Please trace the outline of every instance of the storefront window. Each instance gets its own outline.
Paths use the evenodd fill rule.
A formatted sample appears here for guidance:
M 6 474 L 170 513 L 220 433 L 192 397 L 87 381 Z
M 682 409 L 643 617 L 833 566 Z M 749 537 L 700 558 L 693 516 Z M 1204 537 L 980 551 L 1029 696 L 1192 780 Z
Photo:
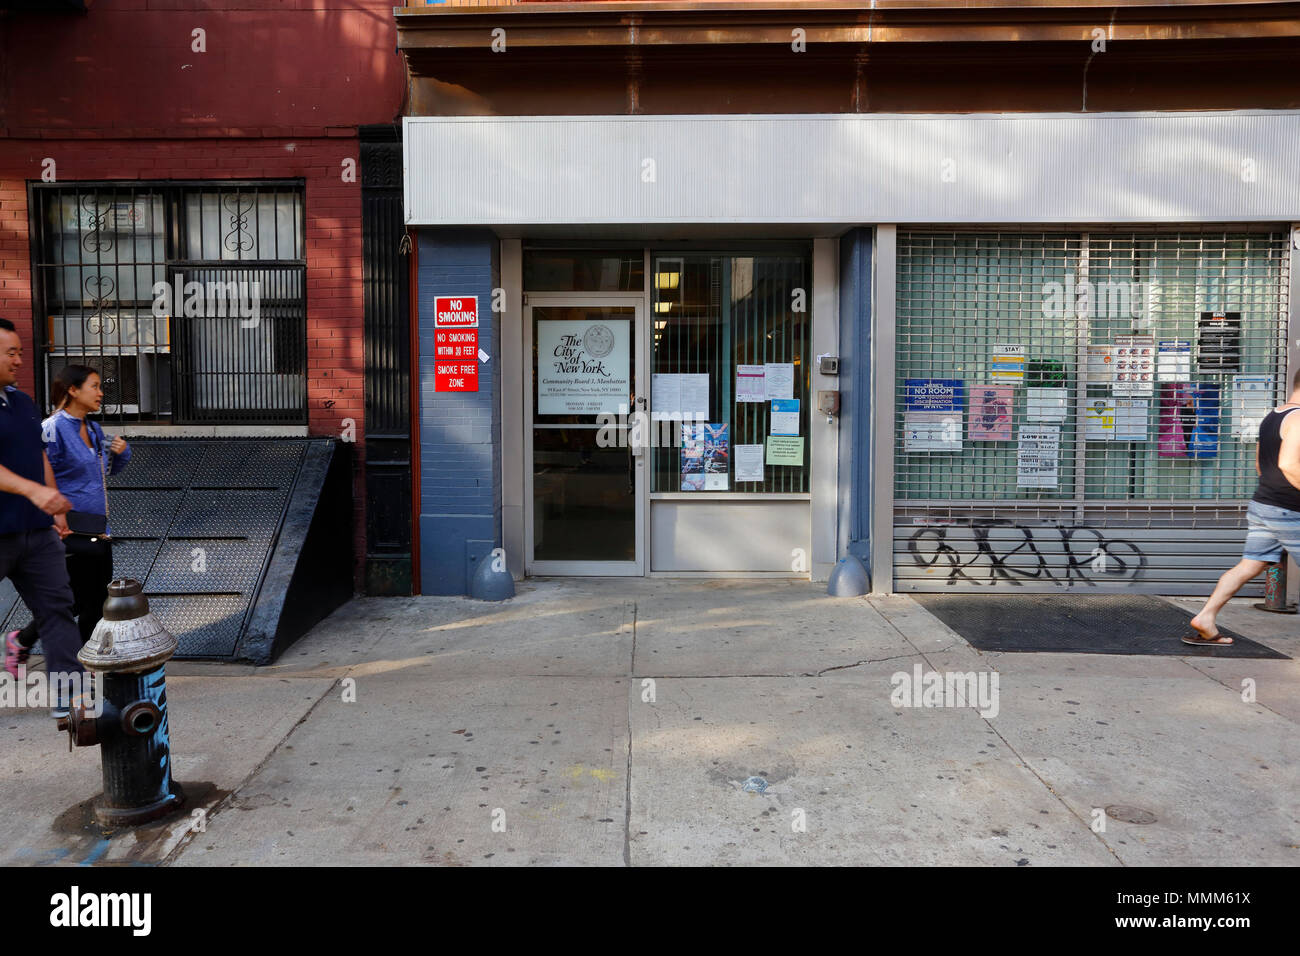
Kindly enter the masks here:
M 808 259 L 802 256 L 684 255 L 655 254 L 652 273 L 651 427 L 656 438 L 652 443 L 653 493 L 804 493 L 809 490 L 808 469 L 810 289 Z

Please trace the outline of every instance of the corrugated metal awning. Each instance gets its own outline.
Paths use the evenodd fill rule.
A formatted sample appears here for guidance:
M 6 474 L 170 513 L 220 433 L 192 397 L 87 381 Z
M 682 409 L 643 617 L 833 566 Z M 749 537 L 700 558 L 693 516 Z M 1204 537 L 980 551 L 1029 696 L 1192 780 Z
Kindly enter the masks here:
M 1172 113 L 922 115 L 916 114 L 699 115 L 492 117 L 409 117 L 404 121 L 406 220 L 409 225 L 499 225 L 697 223 L 884 223 L 1231 222 L 1300 220 L 1300 110 Z

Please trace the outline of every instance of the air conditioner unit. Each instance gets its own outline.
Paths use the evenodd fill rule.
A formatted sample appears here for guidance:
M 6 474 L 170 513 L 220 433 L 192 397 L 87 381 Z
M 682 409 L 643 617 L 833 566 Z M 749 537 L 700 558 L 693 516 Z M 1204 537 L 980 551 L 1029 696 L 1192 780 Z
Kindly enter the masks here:
M 165 356 L 154 353 L 131 353 L 133 354 L 52 355 L 48 357 L 49 382 L 64 366 L 78 364 L 94 368 L 100 374 L 103 397 L 101 412 L 110 416 L 158 413 L 170 415 L 170 407 L 168 383 L 162 380 L 167 372 L 161 361 Z

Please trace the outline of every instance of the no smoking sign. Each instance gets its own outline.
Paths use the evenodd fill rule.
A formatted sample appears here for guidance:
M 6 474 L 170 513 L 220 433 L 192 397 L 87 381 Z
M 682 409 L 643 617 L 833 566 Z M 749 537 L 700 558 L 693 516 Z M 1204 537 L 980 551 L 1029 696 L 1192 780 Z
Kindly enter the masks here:
M 435 392 L 478 392 L 478 330 L 477 297 L 473 296 L 435 297 Z

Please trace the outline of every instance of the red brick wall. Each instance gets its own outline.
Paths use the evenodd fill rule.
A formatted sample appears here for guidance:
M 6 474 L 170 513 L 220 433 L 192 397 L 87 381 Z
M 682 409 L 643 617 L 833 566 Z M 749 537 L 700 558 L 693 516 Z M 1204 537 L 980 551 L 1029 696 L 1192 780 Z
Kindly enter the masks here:
M 85 180 L 250 179 L 305 178 L 309 430 L 312 435 L 342 437 L 346 418 L 355 421 L 353 490 L 355 506 L 354 544 L 359 583 L 364 552 L 364 488 L 361 476 L 364 433 L 363 380 L 364 355 L 360 176 L 350 183 L 343 180 L 343 160 L 360 161 L 356 130 L 315 130 L 315 137 L 258 139 L 194 137 L 183 140 L 0 139 L 0 315 L 15 321 L 29 353 L 19 383 L 30 394 L 34 389 L 33 312 L 26 182 L 41 179 L 43 159 L 54 158 L 58 183 Z
M 16 324 L 26 350 L 24 366 L 20 372 L 19 387 L 30 394 L 33 390 L 33 369 L 36 357 L 32 354 L 32 319 L 31 278 L 26 190 L 24 179 L 8 174 L 3 152 L 6 144 L 0 144 L 0 316 L 11 320 Z
M 312 435 L 340 436 L 345 418 L 356 420 L 354 491 L 358 584 L 364 556 L 364 489 L 359 476 L 364 434 L 360 184 L 342 182 L 340 161 L 359 158 L 357 126 L 393 122 L 401 115 L 407 76 L 397 51 L 393 0 L 96 0 L 85 15 L 0 14 L 0 314 L 15 320 L 28 344 L 33 338 L 26 181 L 40 179 L 42 158 L 55 158 L 58 181 L 111 180 L 305 178 L 307 231 L 309 423 Z M 33 355 L 20 382 L 27 391 L 33 387 Z M 194 30 L 203 29 L 204 51 L 195 50 Z
M 157 136 L 234 127 L 256 130 L 311 126 L 345 127 L 388 122 L 400 114 L 406 73 L 397 48 L 393 0 L 97 0 L 84 16 L 13 12 L 0 17 L 0 135 L 47 135 L 52 131 L 139 131 Z M 202 30 L 202 52 L 196 51 L 195 30 Z

